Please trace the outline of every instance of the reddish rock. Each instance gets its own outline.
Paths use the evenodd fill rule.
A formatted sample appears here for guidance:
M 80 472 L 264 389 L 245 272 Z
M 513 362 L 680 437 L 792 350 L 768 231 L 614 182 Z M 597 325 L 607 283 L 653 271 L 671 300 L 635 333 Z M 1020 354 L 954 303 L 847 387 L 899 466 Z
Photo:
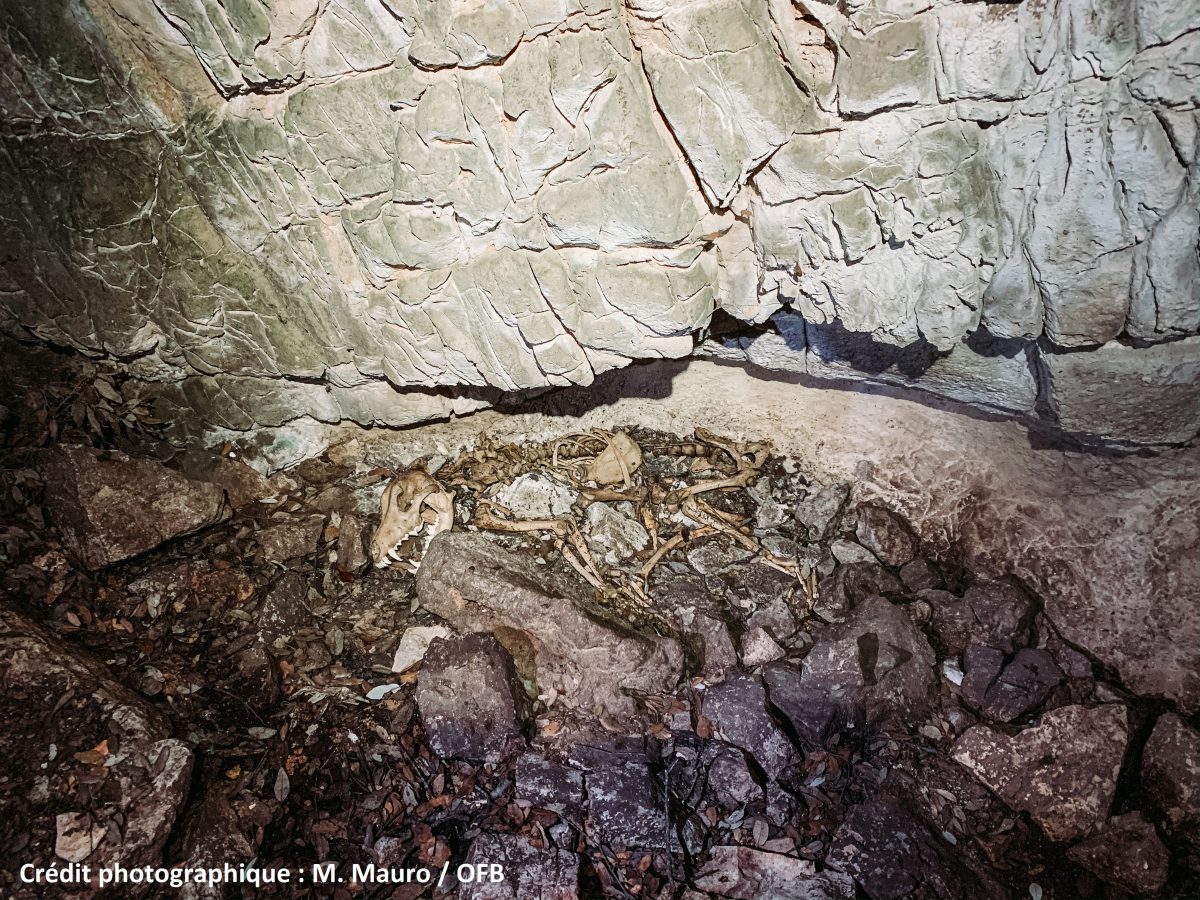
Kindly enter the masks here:
M 585 776 L 589 817 L 598 837 L 607 844 L 631 849 L 664 850 L 671 839 L 668 834 L 670 828 L 665 799 L 651 772 L 647 758 L 642 753 L 612 753 L 597 755 L 595 764 Z
M 1077 844 L 1068 851 L 1069 858 L 1105 883 L 1134 894 L 1155 894 L 1165 886 L 1168 874 L 1169 854 L 1151 823 L 1141 813 L 1136 811 L 1109 819 L 1101 832 Z
M 522 667 L 522 674 L 536 680 L 541 691 L 553 686 L 570 704 L 591 710 L 598 702 L 616 717 L 632 716 L 636 708 L 626 690 L 652 693 L 672 690 L 682 675 L 683 652 L 677 642 L 658 635 L 637 633 L 620 622 L 610 620 L 594 600 L 591 588 L 577 579 L 548 572 L 526 557 L 507 551 L 483 534 L 443 533 L 433 539 L 417 575 L 417 589 L 421 604 L 460 630 L 493 632 L 501 637 Z
M 261 530 L 257 535 L 261 557 L 265 562 L 279 564 L 307 555 L 315 550 L 320 540 L 325 521 L 324 515 L 320 514 L 289 516 Z
M 771 778 L 775 778 L 796 759 L 795 752 L 788 738 L 774 722 L 768 712 L 766 693 L 760 681 L 749 675 L 730 675 L 723 683 L 709 687 L 704 697 L 703 714 L 713 725 L 715 735 L 746 751 Z
M 1030 597 L 1022 588 L 1012 582 L 999 580 L 978 582 L 965 592 L 963 599 L 972 611 L 976 624 L 973 640 L 1009 653 L 1028 643 L 1031 624 L 1035 610 Z
M 163 865 L 163 852 L 191 786 L 193 753 L 183 742 L 171 737 L 170 722 L 138 696 L 113 679 L 100 663 L 15 611 L 7 596 L 0 596 L 0 717 L 5 723 L 5 754 L 15 764 L 5 767 L 4 789 L 8 822 L 12 834 L 28 834 L 32 840 L 19 855 L 21 861 L 41 868 L 67 859 L 97 868 L 120 865 L 132 868 Z M 149 893 L 149 887 L 134 885 L 120 894 L 134 898 Z
M 918 896 L 948 898 L 997 896 L 979 883 L 974 874 L 962 865 L 956 852 L 934 828 L 916 812 L 920 805 L 907 796 L 897 797 L 886 791 L 853 808 L 834 835 L 825 862 L 831 869 L 851 875 L 871 900 L 897 900 L 911 896 L 920 889 L 925 891 Z
M 825 692 L 806 689 L 802 683 L 801 669 L 796 664 L 786 661 L 781 661 L 768 665 L 763 672 L 763 678 L 771 704 L 787 719 L 802 746 L 809 748 L 821 748 L 835 730 L 839 721 L 839 707 L 837 702 L 829 697 Z
M 46 452 L 43 461 L 46 511 L 62 533 L 64 540 L 89 569 L 96 570 L 146 552 L 174 538 L 193 533 L 229 517 L 224 490 L 215 484 L 193 481 L 155 461 L 132 458 L 120 452 L 64 445 Z
M 560 849 L 535 848 L 521 835 L 482 834 L 472 843 L 464 864 L 474 867 L 498 865 L 503 873 L 501 880 L 482 879 L 462 884 L 458 891 L 458 900 L 577 900 L 578 888 L 580 860 L 576 854 Z
M 803 662 L 801 684 L 808 692 L 821 694 L 853 710 L 862 709 L 869 718 L 878 720 L 893 714 L 919 714 L 927 707 L 934 680 L 934 654 L 923 634 L 903 611 L 883 598 L 873 597 L 861 604 L 843 625 L 831 626 L 824 631 Z
M 435 639 L 429 644 L 417 682 L 416 699 L 432 750 L 442 758 L 460 758 L 474 762 L 495 762 L 503 757 L 511 745 L 523 740 L 518 705 L 521 691 L 510 655 L 491 635 L 469 634 L 460 637 Z
M 1141 776 L 1143 785 L 1165 818 L 1172 833 L 1196 846 L 1200 846 L 1200 733 L 1189 727 L 1178 715 L 1167 713 L 1159 718 L 1143 751 Z
M 1028 812 L 1052 841 L 1074 840 L 1108 818 L 1128 737 L 1127 715 L 1123 706 L 1111 704 L 1092 709 L 1076 706 L 1062 707 L 1045 714 L 1038 724 L 1011 736 L 980 725 L 968 729 L 953 747 L 951 756 L 1014 809 Z

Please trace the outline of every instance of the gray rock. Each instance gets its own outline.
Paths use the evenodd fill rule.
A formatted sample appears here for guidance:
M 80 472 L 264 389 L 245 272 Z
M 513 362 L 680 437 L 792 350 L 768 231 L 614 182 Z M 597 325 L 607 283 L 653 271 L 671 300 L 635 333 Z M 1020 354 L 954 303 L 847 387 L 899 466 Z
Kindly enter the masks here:
M 812 102 L 800 89 L 771 42 L 772 20 L 765 4 L 741 3 L 730 5 L 670 6 L 665 15 L 638 7 L 630 21 L 631 32 L 641 51 L 654 97 L 699 179 L 700 188 L 713 206 L 727 206 L 754 168 L 790 137 L 793 131 L 816 118 Z M 735 110 L 731 105 L 734 96 L 743 98 Z M 714 36 L 726 37 L 714 44 Z
M 842 565 L 868 564 L 877 564 L 878 560 L 872 552 L 858 543 L 848 540 L 840 539 L 831 543 L 830 550 L 835 559 Z
M 536 753 L 526 753 L 518 759 L 516 771 L 516 794 L 518 798 L 529 801 L 536 807 L 549 810 L 562 815 L 576 813 L 581 809 L 584 797 L 583 772 L 548 759 Z
M 689 563 L 696 572 L 705 576 L 717 574 L 731 566 L 746 561 L 754 554 L 743 546 L 723 537 L 717 537 L 689 547 L 686 555 Z
M 618 565 L 649 545 L 650 537 L 645 528 L 638 522 L 606 503 L 591 503 L 584 514 L 588 544 L 594 557 L 611 565 Z
M 803 687 L 801 668 L 792 662 L 780 661 L 767 666 L 762 673 L 770 702 L 788 721 L 803 747 L 810 749 L 820 749 L 838 728 L 840 717 L 839 704 L 822 691 L 812 690 Z
M 710 614 L 697 614 L 692 625 L 692 631 L 700 637 L 702 643 L 703 661 L 701 669 L 705 675 L 719 675 L 728 669 L 738 664 L 738 656 L 730 635 L 728 627 L 722 619 Z
M 46 485 L 44 507 L 68 546 L 93 571 L 148 551 L 169 540 L 195 532 L 224 520 L 229 514 L 223 489 L 215 484 L 192 481 L 157 462 L 136 459 L 116 451 L 99 451 L 84 447 L 63 445 L 46 452 L 41 465 Z
M 769 599 L 759 603 L 755 609 L 746 620 L 746 631 L 761 629 L 778 642 L 787 643 L 797 630 L 796 620 L 788 603 L 793 600 L 793 588 L 789 584 L 786 590 L 779 593 Z
M 742 663 L 748 668 L 755 668 L 783 657 L 787 653 L 762 626 L 752 626 L 742 635 L 741 650 Z
M 738 674 L 731 675 L 722 683 L 709 687 L 705 693 L 702 711 L 704 716 L 712 722 L 715 735 L 745 751 L 773 779 L 796 760 L 795 752 L 786 736 L 773 721 L 768 711 L 766 693 L 760 681 L 750 676 Z
M 311 624 L 314 620 L 307 604 L 308 584 L 302 576 L 294 572 L 289 572 L 282 575 L 268 587 L 257 610 L 257 621 L 264 638 L 269 644 L 281 639 L 289 639 L 299 630 Z
M 787 607 L 798 590 L 796 578 L 761 563 L 754 562 L 727 568 L 720 574 L 719 581 L 734 604 L 744 609 L 753 610 L 759 621 L 779 639 L 786 639 L 795 629 L 795 624 Z
M 521 474 L 515 480 L 496 491 L 492 498 L 499 504 L 505 507 L 518 519 L 549 519 L 560 518 L 569 514 L 578 496 L 578 492 L 567 483 L 552 475 L 538 471 Z
M 695 888 L 707 894 L 739 900 L 758 900 L 763 897 L 778 900 L 853 900 L 855 894 L 853 881 L 849 876 L 835 872 L 817 872 L 811 861 L 743 846 L 716 846 L 710 851 L 707 861 L 699 867 L 692 882 Z
M 532 847 L 525 836 L 484 833 L 474 839 L 463 864 L 473 866 L 500 865 L 504 874 L 501 880 L 482 879 L 461 883 L 458 893 L 459 900 L 534 900 L 538 898 L 554 898 L 558 900 L 576 900 L 578 896 L 580 859 L 576 854 L 560 849 Z
M 1134 349 L 1113 341 L 1089 353 L 1048 354 L 1045 358 L 1049 398 L 1058 422 L 1067 430 L 1098 435 L 1131 444 L 1183 443 L 1200 432 L 1200 336 L 1175 342 Z M 1144 415 L 1148 409 L 1156 410 L 1153 416 Z
M 806 530 L 808 541 L 819 541 L 827 537 L 849 500 L 850 488 L 849 484 L 838 484 L 817 486 L 810 490 L 806 497 L 797 503 L 794 514 L 797 524 Z
M 1164 713 L 1158 720 L 1143 750 L 1141 778 L 1143 786 L 1165 818 L 1171 832 L 1195 846 L 1200 846 L 1200 733 L 1190 727 L 1175 713 Z
M 715 742 L 705 749 L 703 761 L 707 766 L 707 786 L 713 799 L 722 811 L 728 813 L 753 800 L 762 797 L 763 791 L 753 776 L 743 751 L 729 744 Z
M 801 684 L 806 691 L 821 693 L 851 709 L 862 709 L 870 719 L 881 719 L 889 715 L 919 715 L 927 708 L 934 681 L 934 655 L 925 638 L 904 612 L 882 598 L 867 598 L 843 624 L 828 626 L 820 635 L 803 662 Z
M 0 712 L 9 724 L 8 733 L 15 746 L 38 746 L 42 755 L 37 765 L 7 767 L 6 790 L 28 798 L 28 815 L 44 825 L 47 820 L 56 821 L 58 856 L 95 867 L 164 865 L 163 851 L 190 790 L 193 753 L 184 743 L 171 737 L 170 723 L 160 713 L 108 675 L 104 667 L 15 611 L 14 600 L 0 595 Z M 55 859 L 55 847 L 37 840 L 24 849 L 24 861 L 41 867 L 62 862 Z M 40 800 L 34 784 L 40 774 L 62 784 L 54 797 Z M 35 716 L 29 715 L 31 698 L 54 699 Z M 116 819 L 124 823 L 120 830 L 93 826 Z M 144 896 L 148 889 L 132 885 L 128 896 Z M 98 754 L 89 761 L 75 757 L 75 753 Z M 98 780 L 104 783 L 103 791 L 95 790 Z M 104 775 L 96 779 L 89 768 Z
M 259 531 L 256 536 L 263 560 L 269 563 L 280 564 L 307 555 L 315 550 L 321 538 L 325 523 L 325 518 L 321 513 L 302 516 L 288 517 Z
M 124 395 L 157 400 L 175 435 L 204 435 L 208 444 L 264 428 L 288 428 L 283 444 L 323 423 L 403 425 L 478 409 L 504 392 L 592 382 L 597 374 L 635 359 L 684 356 L 717 307 L 757 324 L 786 303 L 794 323 L 755 340 L 751 360 L 774 354 L 795 372 L 909 384 L 990 408 L 1031 413 L 1037 396 L 1036 339 L 1072 349 L 1038 370 L 1066 427 L 1127 441 L 1163 442 L 1196 433 L 1194 393 L 1181 345 L 1197 341 L 1197 199 L 1190 189 L 1193 6 L 1113 7 L 1081 0 L 1066 31 L 1052 8 L 970 3 L 896 7 L 865 3 L 789 19 L 764 2 L 634 5 L 622 16 L 610 8 L 503 3 L 487 12 L 400 1 L 394 10 L 333 0 L 312 10 L 164 0 L 150 9 L 122 0 L 111 8 L 71 6 L 49 32 L 32 19 L 15 20 L 6 44 L 14 74 L 2 108 L 6 139 L 31 147 L 0 170 L 6 197 L 3 317 L 23 334 L 121 363 Z M 134 100 L 152 84 L 223 104 L 272 93 L 278 102 L 196 125 L 186 104 Z M 877 360 L 844 353 L 838 331 L 906 352 Z M 140 47 L 131 91 L 120 48 Z M 1014 346 L 983 347 L 981 326 Z M 88 183 L 87 192 L 62 192 L 62 183 Z
M 899 593 L 903 587 L 894 575 L 873 560 L 865 563 L 860 562 L 840 566 L 829 576 L 819 582 L 817 599 L 813 606 L 813 612 L 823 620 L 835 624 L 844 622 L 854 607 L 868 597 Z
M 1137 895 L 1157 894 L 1167 883 L 1170 854 L 1159 838 L 1153 826 L 1142 813 L 1136 811 L 1109 819 L 1100 832 L 1070 848 L 1067 855 L 1074 862 L 1092 873 L 1103 882 L 1121 890 Z
M 337 541 L 337 553 L 336 566 L 339 572 L 349 575 L 360 575 L 371 562 L 364 546 L 362 522 L 356 515 L 346 514 L 341 517 L 340 529 Z
M 854 378 L 882 384 L 916 388 L 936 395 L 982 407 L 1031 414 L 1037 399 L 1038 383 L 1033 373 L 1034 355 L 1031 347 L 1013 344 L 981 347 L 977 341 L 966 339 L 945 350 L 922 342 L 902 348 L 877 340 L 873 334 L 847 331 L 840 327 L 809 327 L 804 330 L 809 339 L 803 365 L 812 377 L 836 379 Z M 794 313 L 780 312 L 774 318 L 776 322 Z
M 786 504 L 775 499 L 765 491 L 760 492 L 756 495 L 753 489 L 747 491 L 757 504 L 754 514 L 754 528 L 760 532 L 773 531 L 788 522 L 792 515 L 790 504 Z M 760 483 L 765 480 L 760 478 Z
M 1124 707 L 1111 704 L 1088 710 L 1080 706 L 1061 707 L 1045 714 L 1038 723 L 1011 737 L 983 726 L 971 727 L 956 741 L 951 756 L 1014 809 L 1028 812 L 1052 841 L 1074 840 L 1107 819 L 1128 737 L 1127 716 Z
M 895 567 L 899 567 L 911 562 L 916 552 L 917 542 L 908 523 L 894 512 L 879 506 L 865 505 L 859 507 L 856 535 L 860 543 L 869 550 L 884 564 Z
M 571 577 L 554 575 L 533 564 L 528 558 L 504 550 L 482 534 L 442 533 L 432 540 L 417 577 L 417 589 L 421 604 L 460 630 L 493 631 L 505 641 L 524 676 L 536 682 L 542 691 L 554 686 L 564 704 L 589 710 L 599 702 L 615 715 L 631 715 L 635 708 L 625 689 L 654 693 L 672 690 L 682 674 L 683 653 L 677 642 L 654 635 L 643 635 L 607 618 L 602 608 L 591 603 L 591 589 Z
M 521 691 L 510 655 L 493 636 L 482 634 L 470 634 L 459 637 L 434 639 L 429 645 L 417 683 L 416 698 L 431 749 L 443 758 L 460 758 L 475 762 L 498 762 L 511 746 L 522 741 Z

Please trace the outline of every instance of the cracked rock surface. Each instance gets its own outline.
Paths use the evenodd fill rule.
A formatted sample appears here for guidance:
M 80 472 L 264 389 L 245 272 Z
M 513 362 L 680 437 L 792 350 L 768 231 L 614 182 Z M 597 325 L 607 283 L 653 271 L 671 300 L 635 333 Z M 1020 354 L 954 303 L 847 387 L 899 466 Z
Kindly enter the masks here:
M 0 44 L 0 187 L 15 200 L 0 211 L 0 319 L 5 331 L 118 361 L 133 390 L 157 402 L 178 433 L 217 443 L 235 435 L 288 427 L 292 442 L 338 421 L 401 426 L 476 409 L 512 392 L 582 383 L 635 359 L 687 356 L 718 308 L 757 329 L 710 343 L 706 351 L 793 373 L 906 385 L 1126 445 L 1184 442 L 1200 429 L 1200 212 L 1196 196 L 1198 2 L 1110 5 L 1094 0 L 1007 3 L 658 0 L 504 0 L 484 5 L 398 0 L 217 4 L 180 0 L 53 0 L 9 14 Z

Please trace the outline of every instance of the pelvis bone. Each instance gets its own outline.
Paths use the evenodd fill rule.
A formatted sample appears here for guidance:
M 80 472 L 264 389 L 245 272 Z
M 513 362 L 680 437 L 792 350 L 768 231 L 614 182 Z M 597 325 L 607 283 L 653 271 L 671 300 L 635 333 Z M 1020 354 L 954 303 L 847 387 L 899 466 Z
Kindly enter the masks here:
M 383 568 L 395 563 L 401 563 L 415 571 L 419 564 L 418 560 L 406 560 L 400 554 L 400 544 L 431 526 L 421 549 L 422 553 L 436 534 L 452 530 L 454 518 L 453 496 L 423 469 L 412 469 L 399 474 L 388 483 L 382 495 L 380 523 L 371 541 L 371 554 L 376 567 Z

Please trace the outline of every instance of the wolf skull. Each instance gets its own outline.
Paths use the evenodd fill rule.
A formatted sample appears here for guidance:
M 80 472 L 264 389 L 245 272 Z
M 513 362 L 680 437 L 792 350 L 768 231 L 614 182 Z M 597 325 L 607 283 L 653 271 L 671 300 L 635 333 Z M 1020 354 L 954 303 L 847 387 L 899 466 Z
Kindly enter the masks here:
M 407 562 L 399 556 L 399 547 L 407 539 L 416 535 L 428 525 L 433 527 L 424 542 L 425 548 L 436 534 L 451 530 L 453 525 L 453 497 L 442 488 L 440 484 L 425 471 L 414 469 L 399 473 L 386 487 L 382 496 L 380 522 L 371 540 L 371 555 L 376 567 L 383 568 L 395 562 Z M 416 561 L 407 561 L 415 572 L 417 565 Z

